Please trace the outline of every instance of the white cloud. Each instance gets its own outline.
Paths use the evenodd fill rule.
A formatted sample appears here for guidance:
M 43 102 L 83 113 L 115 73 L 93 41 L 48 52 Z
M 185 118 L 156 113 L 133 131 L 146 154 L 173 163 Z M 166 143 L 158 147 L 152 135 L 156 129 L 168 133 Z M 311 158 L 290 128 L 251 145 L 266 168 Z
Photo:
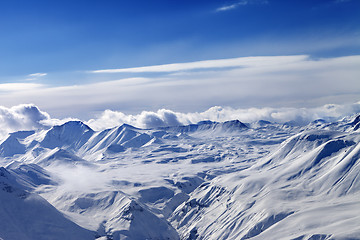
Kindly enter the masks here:
M 44 86 L 42 84 L 30 83 L 2 83 L 4 84 L 0 84 L 0 91 L 10 91 L 14 92 L 23 91 L 28 91 L 40 88 Z
M 232 4 L 223 6 L 216 9 L 217 12 L 227 11 L 232 10 L 241 6 L 244 6 L 250 4 L 266 4 L 269 2 L 266 0 L 242 0 Z
M 233 4 L 221 7 L 216 9 L 216 11 L 226 11 L 234 9 L 238 7 L 239 5 L 240 7 L 239 3 L 235 3 L 237 4 Z M 246 2 L 245 2 L 241 5 L 246 5 Z
M 48 113 L 40 110 L 36 105 L 32 104 L 21 104 L 8 108 L 9 107 L 0 106 L 0 139 L 6 136 L 6 134 L 13 132 L 25 130 L 31 130 L 46 129 L 52 127 L 50 126 L 59 125 L 71 120 L 76 120 L 72 118 L 67 118 L 59 120 L 55 118 L 51 118 Z
M 47 126 L 42 123 L 42 121 L 50 119 L 50 116 L 45 112 L 39 110 L 39 108 L 32 104 L 22 104 L 9 108 L 0 106 L 0 136 L 3 136 L 10 132 L 22 130 L 29 130 L 43 128 Z
M 27 76 L 26 80 L 30 80 L 28 81 L 34 80 L 38 80 L 38 79 L 47 75 L 47 73 L 35 73 L 27 75 Z
M 357 103 L 344 105 L 328 104 L 320 107 L 310 108 L 258 108 L 236 109 L 229 107 L 221 107 L 219 106 L 213 107 L 203 112 L 184 113 L 163 109 L 156 111 L 157 112 L 144 111 L 136 115 L 127 115 L 121 112 L 108 110 L 104 111 L 98 118 L 89 120 L 87 124 L 94 129 L 101 130 L 121 125 L 125 123 L 141 128 L 151 128 L 165 126 L 188 125 L 186 124 L 196 123 L 200 121 L 209 120 L 218 122 L 222 122 L 237 119 L 243 122 L 254 122 L 260 120 L 267 120 L 273 122 L 284 123 L 290 121 L 294 121 L 300 124 L 305 124 L 317 119 L 336 120 L 345 116 L 360 113 L 360 102 Z
M 150 128 L 166 126 L 170 126 L 185 125 L 205 120 L 221 122 L 237 119 L 243 122 L 253 122 L 259 120 L 265 120 L 282 123 L 290 121 L 294 121 L 304 124 L 320 118 L 328 120 L 334 120 L 360 112 L 360 102 L 341 105 L 335 104 L 328 104 L 320 107 L 310 108 L 237 108 L 214 106 L 203 112 L 197 112 L 183 113 L 165 109 L 161 109 L 156 111 L 143 111 L 138 114 L 126 114 L 118 111 L 106 110 L 96 117 L 84 122 L 95 130 L 101 130 L 114 127 L 119 126 L 125 123 L 140 128 Z M 8 133 L 23 130 L 27 130 L 46 129 L 54 125 L 59 125 L 71 120 L 75 120 L 75 118 L 69 118 L 61 119 L 51 118 L 49 114 L 40 110 L 35 104 L 22 104 L 9 108 L 0 106 L 0 137 L 3 138 Z
M 91 71 L 94 73 L 132 73 L 155 72 L 173 72 L 193 70 L 200 69 L 223 68 L 240 67 L 257 67 L 288 63 L 299 62 L 306 60 L 309 57 L 305 55 L 297 55 L 295 56 L 276 56 L 254 57 L 245 57 L 228 59 L 212 60 L 200 61 L 185 63 L 179 63 L 169 64 L 150 66 L 131 68 L 109 69 Z
M 216 106 L 228 106 L 235 109 L 242 108 L 246 109 L 254 106 L 262 108 L 267 107 L 304 107 L 309 108 L 323 105 L 328 103 L 343 104 L 359 101 L 360 91 L 359 79 L 360 75 L 360 56 L 351 56 L 334 58 L 312 59 L 307 56 L 271 56 L 267 57 L 252 57 L 194 62 L 175 65 L 149 66 L 150 70 L 160 68 L 171 73 L 154 74 L 138 74 L 144 77 L 121 79 L 120 75 L 118 80 L 97 82 L 89 84 L 55 87 L 36 85 L 28 91 L 25 86 L 21 88 L 11 87 L 12 91 L 3 91 L 0 95 L 0 103 L 7 106 L 11 106 L 27 102 L 32 102 L 57 118 L 75 117 L 83 119 L 88 119 L 107 108 L 118 110 L 127 114 L 133 114 L 146 110 L 155 112 L 159 109 L 170 109 L 183 112 L 194 112 Z M 111 78 L 116 78 L 117 74 L 112 74 Z M 190 69 L 198 69 L 198 71 L 187 71 Z
M 29 74 L 28 77 L 42 77 L 47 75 L 47 73 L 32 73 L 34 74 Z
M 181 113 L 177 113 L 170 110 L 161 109 L 156 112 L 144 111 L 137 115 L 127 115 L 121 112 L 109 110 L 105 110 L 97 119 L 92 119 L 86 122 L 94 129 L 99 130 L 113 127 L 118 126 L 125 123 L 141 128 L 150 128 L 168 126 L 173 126 L 185 124 L 191 122 L 189 121 L 185 122 L 184 119 L 180 118 Z

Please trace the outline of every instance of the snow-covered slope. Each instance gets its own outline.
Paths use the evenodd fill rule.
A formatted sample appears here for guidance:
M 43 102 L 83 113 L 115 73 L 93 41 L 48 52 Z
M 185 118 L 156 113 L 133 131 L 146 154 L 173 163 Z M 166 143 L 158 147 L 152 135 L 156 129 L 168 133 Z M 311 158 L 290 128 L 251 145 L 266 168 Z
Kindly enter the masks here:
M 192 193 L 190 199 L 178 207 L 173 214 L 171 220 L 173 224 L 183 233 L 183 237 L 200 236 L 207 239 L 325 239 L 358 239 L 360 235 L 360 201 L 360 183 L 359 179 L 360 171 L 360 134 L 347 134 L 328 131 L 312 131 L 299 134 L 287 140 L 273 154 L 260 160 L 246 170 L 219 176 L 210 181 L 203 184 Z
M 25 154 L 26 150 L 26 147 L 21 142 L 23 139 L 35 133 L 35 131 L 18 131 L 20 132 L 11 133 L 0 145 L 0 156 L 5 158 L 8 157 L 12 157 L 17 154 Z
M 12 186 L 27 196 L 36 196 L 44 209 L 42 217 L 31 215 L 29 201 L 3 190 L 1 201 L 6 209 L 17 208 L 0 215 L 0 221 L 8 224 L 0 232 L 0 238 L 11 239 L 15 229 L 19 227 L 18 237 L 25 235 L 29 239 L 35 239 L 32 230 L 50 238 L 58 239 L 63 229 L 85 235 L 76 239 L 95 239 L 94 231 L 99 239 L 300 239 L 360 239 L 360 143 L 359 116 L 346 118 L 337 122 L 315 121 L 306 126 L 273 123 L 266 121 L 245 124 L 237 120 L 222 123 L 205 121 L 185 126 L 164 127 L 153 129 L 139 129 L 125 124 L 121 126 L 97 132 L 77 120 L 45 130 L 12 133 L 0 145 L 0 160 L 4 176 L 10 176 Z M 40 222 L 29 231 L 24 220 L 30 216 Z M 54 219 L 49 230 L 41 217 Z M 16 209 L 24 209 L 22 214 Z M 3 200 L 12 202 L 3 204 Z
M 36 240 L 42 239 L 46 240 L 51 239 L 55 240 L 56 239 L 94 239 L 95 233 L 80 227 L 66 218 L 43 198 L 36 194 L 25 191 L 16 181 L 15 177 L 8 171 L 1 166 L 0 171 L 0 237 L 3 239 L 13 239 Z

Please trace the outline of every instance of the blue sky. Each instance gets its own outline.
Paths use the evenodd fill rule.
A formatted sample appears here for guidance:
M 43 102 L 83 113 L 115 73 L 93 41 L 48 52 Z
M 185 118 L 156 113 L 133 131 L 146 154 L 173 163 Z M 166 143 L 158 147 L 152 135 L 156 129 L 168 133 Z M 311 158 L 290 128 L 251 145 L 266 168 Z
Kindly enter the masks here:
M 149 81 L 156 82 L 158 78 L 173 78 L 175 74 L 169 75 L 169 71 L 120 71 L 116 73 L 94 73 L 95 70 L 139 68 L 139 67 L 179 63 L 191 63 L 206 60 L 228 59 L 255 56 L 276 56 L 299 55 L 312 59 L 334 58 L 360 55 L 360 0 L 301 1 L 245 0 L 220 1 L 198 0 L 166 1 L 162 0 L 124 1 L 54 1 L 14 1 L 0 1 L 0 98 L 5 100 L 1 103 L 6 106 L 23 103 L 34 103 L 62 117 L 67 107 L 49 103 L 57 100 L 29 94 L 20 95 L 19 91 L 45 89 L 56 92 L 56 88 L 103 83 L 129 78 L 145 78 Z M 130 111 L 138 111 L 142 108 L 173 108 L 186 111 L 194 110 L 182 104 L 180 100 L 176 103 L 147 105 L 143 103 L 144 99 L 131 99 L 139 104 L 125 104 L 117 98 L 100 104 L 84 107 L 84 111 L 98 111 L 108 108 Z M 185 69 L 187 82 L 198 78 L 198 69 Z M 218 95 L 219 104 L 225 104 L 235 107 L 237 99 L 222 100 L 222 95 Z M 268 100 L 264 102 L 251 101 L 247 104 L 242 103 L 240 107 L 253 104 L 260 106 L 268 104 Z M 74 102 L 78 103 L 81 94 L 74 93 L 71 97 Z M 354 97 L 344 100 L 334 99 L 333 102 L 352 101 Z M 203 109 L 211 105 L 201 103 L 198 107 Z M 360 77 L 352 72 L 350 78 Z M 285 100 L 272 102 L 274 106 Z M 154 87 L 153 91 L 164 91 Z M 218 68 L 210 69 L 218 73 Z M 357 63 L 357 59 L 348 64 Z M 197 101 L 208 101 L 201 98 Z M 324 104 L 325 100 L 316 103 Z
M 316 56 L 353 55 L 359 53 L 360 25 L 360 2 L 356 0 L 348 1 L 274 1 L 251 0 L 243 1 L 229 1 L 189 0 L 175 1 L 149 0 L 137 1 L 16 1 L 0 1 L 0 28 L 2 35 L 0 39 L 1 64 L 0 69 L 2 76 L 40 72 L 74 71 L 107 68 L 130 67 L 223 58 L 260 55 L 310 54 Z M 235 6 L 224 11 L 215 11 L 227 6 Z

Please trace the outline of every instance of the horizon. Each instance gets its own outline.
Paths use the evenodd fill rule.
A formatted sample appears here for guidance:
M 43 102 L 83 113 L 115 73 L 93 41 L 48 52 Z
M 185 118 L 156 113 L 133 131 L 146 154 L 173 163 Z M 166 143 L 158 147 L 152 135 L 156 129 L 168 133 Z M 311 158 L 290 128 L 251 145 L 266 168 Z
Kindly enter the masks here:
M 0 106 L 0 139 L 7 136 L 10 133 L 20 131 L 49 129 L 53 126 L 58 126 L 70 121 L 80 121 L 96 131 L 100 131 L 120 126 L 126 124 L 142 129 L 155 129 L 161 127 L 180 126 L 196 124 L 202 121 L 225 122 L 235 120 L 248 124 L 251 124 L 261 120 L 269 121 L 272 123 L 282 124 L 291 123 L 298 126 L 305 126 L 313 121 L 321 119 L 327 122 L 332 122 L 359 115 L 360 111 L 360 101 L 355 103 L 342 105 L 330 104 L 318 107 L 310 108 L 250 108 L 246 109 L 216 106 L 210 108 L 205 111 L 199 112 L 178 112 L 167 109 L 161 109 L 157 111 L 143 111 L 136 114 L 126 114 L 120 111 L 106 110 L 90 119 L 83 119 L 71 117 L 67 118 L 56 118 L 44 111 L 34 104 L 22 104 L 8 108 Z

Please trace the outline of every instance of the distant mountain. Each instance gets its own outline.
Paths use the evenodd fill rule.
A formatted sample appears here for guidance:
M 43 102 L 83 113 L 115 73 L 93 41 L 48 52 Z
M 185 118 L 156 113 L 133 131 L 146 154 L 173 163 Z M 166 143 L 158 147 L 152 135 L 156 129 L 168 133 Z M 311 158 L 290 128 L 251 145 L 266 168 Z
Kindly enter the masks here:
M 248 129 L 248 127 L 243 123 L 238 120 L 231 120 L 233 121 L 228 121 L 220 123 L 218 122 L 206 121 L 202 121 L 196 124 L 192 124 L 184 126 L 166 127 L 160 128 L 166 131 L 169 131 L 181 133 L 191 133 L 209 131 L 207 132 L 212 132 L 220 134 L 221 133 L 227 133 L 236 132 L 241 130 Z

